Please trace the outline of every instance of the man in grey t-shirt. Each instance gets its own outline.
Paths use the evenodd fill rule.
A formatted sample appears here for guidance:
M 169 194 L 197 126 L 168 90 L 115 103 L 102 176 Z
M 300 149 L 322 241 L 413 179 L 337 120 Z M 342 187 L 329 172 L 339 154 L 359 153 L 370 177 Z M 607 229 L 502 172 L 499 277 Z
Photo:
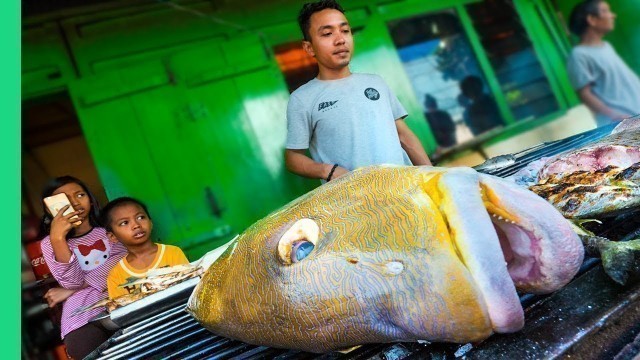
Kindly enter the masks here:
M 408 114 L 380 76 L 368 74 L 352 74 L 348 68 L 353 50 L 353 37 L 343 10 L 335 1 L 325 0 L 320 2 L 305 4 L 300 13 L 298 20 L 304 36 L 303 47 L 305 51 L 316 58 L 319 68 L 319 75 L 292 93 L 287 110 L 288 129 L 285 156 L 286 165 L 289 170 L 302 176 L 330 181 L 358 167 L 379 164 L 418 165 L 432 165 L 418 139 L 403 121 Z M 305 154 L 308 148 L 311 158 Z
M 608 42 L 603 41 L 603 37 L 614 28 L 614 22 L 616 15 L 611 11 L 608 3 L 601 0 L 587 0 L 579 4 L 574 8 L 570 17 L 570 27 L 572 32 L 580 37 L 580 42 L 572 51 L 567 65 L 570 79 L 581 99 L 596 115 L 598 126 L 605 125 L 614 121 L 618 121 L 635 114 L 640 113 L 640 79 L 622 60 Z

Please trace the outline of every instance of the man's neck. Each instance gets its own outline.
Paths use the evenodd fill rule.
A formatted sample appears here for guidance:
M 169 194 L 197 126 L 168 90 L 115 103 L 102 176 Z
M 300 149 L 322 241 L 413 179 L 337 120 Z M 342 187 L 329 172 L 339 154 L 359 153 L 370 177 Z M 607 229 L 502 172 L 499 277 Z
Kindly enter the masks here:
M 320 67 L 319 73 L 316 79 L 323 80 L 336 80 L 340 79 L 345 78 L 351 75 L 350 68 L 347 66 L 339 69 L 332 69 Z
M 603 38 L 605 34 L 596 31 L 591 29 L 588 29 L 581 37 L 580 45 L 588 45 L 593 46 L 602 45 L 603 43 Z

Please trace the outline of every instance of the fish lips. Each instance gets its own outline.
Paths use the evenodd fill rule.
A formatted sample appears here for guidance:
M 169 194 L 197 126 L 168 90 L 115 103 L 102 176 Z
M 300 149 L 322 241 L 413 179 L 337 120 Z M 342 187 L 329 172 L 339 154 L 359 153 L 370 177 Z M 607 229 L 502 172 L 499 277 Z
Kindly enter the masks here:
M 534 194 L 499 179 L 481 175 L 469 168 L 457 168 L 442 174 L 438 186 L 442 198 L 440 207 L 450 227 L 456 230 L 451 236 L 462 262 L 468 269 L 485 300 L 493 330 L 499 333 L 519 331 L 524 325 L 524 315 L 516 289 L 541 293 L 551 292 L 566 284 L 577 272 L 582 261 L 583 253 L 579 239 L 572 231 L 567 221 L 548 203 Z

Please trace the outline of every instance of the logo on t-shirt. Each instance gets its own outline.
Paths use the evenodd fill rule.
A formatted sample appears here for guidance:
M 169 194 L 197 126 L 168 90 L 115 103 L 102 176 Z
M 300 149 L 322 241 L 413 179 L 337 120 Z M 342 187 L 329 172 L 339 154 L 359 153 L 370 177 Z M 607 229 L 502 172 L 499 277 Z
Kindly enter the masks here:
M 319 104 L 318 109 L 318 111 L 322 111 L 323 112 L 328 110 L 339 101 L 337 100 L 335 101 L 323 102 Z
M 376 89 L 372 88 L 368 88 L 364 91 L 364 95 L 369 99 L 373 101 L 377 100 L 380 98 L 380 94 L 379 93 Z
M 87 245 L 80 244 L 78 247 L 73 249 L 73 251 L 77 258 L 81 269 L 85 271 L 90 271 L 105 263 L 109 256 L 111 246 L 106 239 L 98 239 L 93 244 Z

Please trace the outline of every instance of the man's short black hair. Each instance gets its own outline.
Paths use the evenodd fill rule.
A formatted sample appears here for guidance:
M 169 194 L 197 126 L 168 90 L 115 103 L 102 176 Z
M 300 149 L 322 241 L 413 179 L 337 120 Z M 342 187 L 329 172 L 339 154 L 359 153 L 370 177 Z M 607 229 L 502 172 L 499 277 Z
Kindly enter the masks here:
M 113 232 L 111 224 L 112 219 L 111 215 L 115 209 L 124 205 L 130 204 L 134 204 L 140 206 L 144 211 L 148 218 L 151 219 L 146 205 L 141 201 L 131 197 L 120 197 L 109 202 L 101 211 L 101 223 L 104 228 L 109 232 Z
M 309 3 L 305 3 L 301 9 L 298 16 L 298 22 L 305 41 L 311 41 L 310 32 L 310 19 L 313 14 L 321 11 L 327 9 L 332 9 L 340 11 L 344 14 L 343 8 L 334 0 L 323 0 Z
M 569 28 L 571 32 L 579 37 L 581 37 L 589 27 L 588 20 L 587 22 L 588 16 L 599 16 L 599 4 L 605 0 L 585 0 L 576 5 L 573 9 L 570 15 L 569 20 Z

